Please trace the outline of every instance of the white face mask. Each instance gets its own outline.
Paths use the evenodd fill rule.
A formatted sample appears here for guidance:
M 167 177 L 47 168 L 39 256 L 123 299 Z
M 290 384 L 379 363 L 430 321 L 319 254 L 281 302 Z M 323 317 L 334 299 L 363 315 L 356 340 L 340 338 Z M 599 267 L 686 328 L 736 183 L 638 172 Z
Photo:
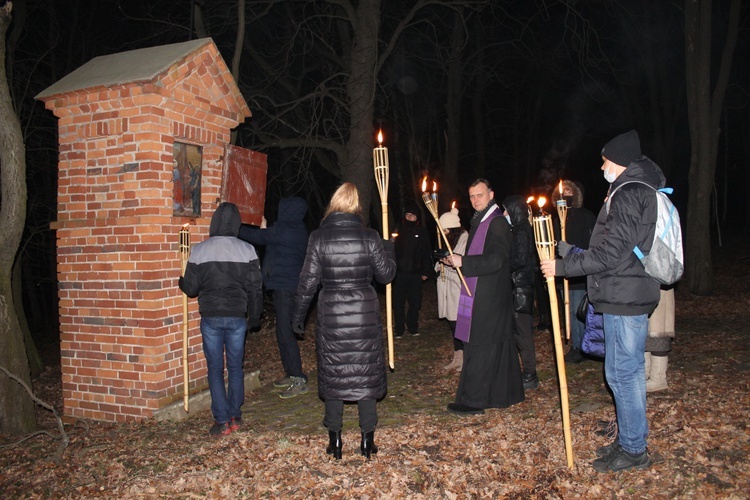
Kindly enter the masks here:
M 611 172 L 610 170 L 610 166 L 612 165 L 608 165 L 608 166 L 604 171 L 603 175 L 606 181 L 611 184 L 612 183 L 616 180 L 617 176 L 617 172 Z

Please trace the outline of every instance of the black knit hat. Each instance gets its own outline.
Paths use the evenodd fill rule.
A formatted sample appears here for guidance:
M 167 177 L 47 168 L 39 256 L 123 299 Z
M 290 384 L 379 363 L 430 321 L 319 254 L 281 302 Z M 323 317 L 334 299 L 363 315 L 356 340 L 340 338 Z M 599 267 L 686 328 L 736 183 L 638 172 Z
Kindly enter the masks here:
M 639 138 L 637 131 L 631 129 L 631 131 L 618 135 L 607 143 L 602 149 L 601 156 L 620 166 L 627 167 L 635 160 L 642 156 Z

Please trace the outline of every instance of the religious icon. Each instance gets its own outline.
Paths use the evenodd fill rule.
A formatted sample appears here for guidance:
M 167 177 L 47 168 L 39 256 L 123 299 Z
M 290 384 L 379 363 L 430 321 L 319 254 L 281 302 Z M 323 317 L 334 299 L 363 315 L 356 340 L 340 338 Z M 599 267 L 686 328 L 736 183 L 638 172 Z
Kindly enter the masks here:
M 195 217 L 201 215 L 201 183 L 202 147 L 190 144 L 175 142 L 173 156 L 173 215 Z

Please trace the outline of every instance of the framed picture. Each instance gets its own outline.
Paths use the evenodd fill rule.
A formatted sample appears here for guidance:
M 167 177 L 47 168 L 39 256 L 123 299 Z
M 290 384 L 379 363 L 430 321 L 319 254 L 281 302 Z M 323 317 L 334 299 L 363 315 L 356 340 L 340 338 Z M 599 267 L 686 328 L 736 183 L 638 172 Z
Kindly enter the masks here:
M 179 216 L 196 217 L 201 215 L 202 147 L 191 144 L 181 143 L 175 141 L 173 151 L 173 216 Z

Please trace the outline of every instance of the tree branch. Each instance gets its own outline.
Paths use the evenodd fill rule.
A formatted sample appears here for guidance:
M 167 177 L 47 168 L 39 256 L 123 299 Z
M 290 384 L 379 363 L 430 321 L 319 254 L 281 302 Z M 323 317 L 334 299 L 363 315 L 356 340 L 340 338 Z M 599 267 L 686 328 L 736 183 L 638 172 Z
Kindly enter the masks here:
M 36 396 L 28 385 L 24 381 L 8 371 L 6 368 L 0 365 L 0 371 L 4 372 L 9 378 L 15 381 L 23 387 L 35 403 L 52 412 L 57 422 L 59 435 L 55 435 L 48 431 L 38 431 L 28 435 L 13 443 L 0 447 L 2 449 L 13 447 L 26 441 L 36 436 L 43 434 L 60 441 L 56 451 L 52 458 L 57 464 L 61 461 L 63 453 L 69 444 L 70 439 L 65 431 L 63 422 L 55 408 L 51 405 L 43 401 Z

